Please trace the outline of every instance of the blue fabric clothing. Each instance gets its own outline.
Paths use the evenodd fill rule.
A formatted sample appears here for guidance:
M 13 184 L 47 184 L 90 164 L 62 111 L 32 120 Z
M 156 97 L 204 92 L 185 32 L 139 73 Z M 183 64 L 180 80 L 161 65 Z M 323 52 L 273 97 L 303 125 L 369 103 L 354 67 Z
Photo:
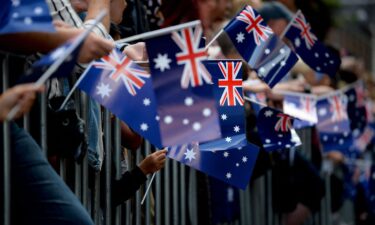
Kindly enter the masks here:
M 11 124 L 11 182 L 12 216 L 11 218 L 12 224 L 23 225 L 21 224 L 36 225 L 92 225 L 94 224 L 87 212 L 76 197 L 67 186 L 50 165 L 39 147 L 29 134 L 15 124 Z

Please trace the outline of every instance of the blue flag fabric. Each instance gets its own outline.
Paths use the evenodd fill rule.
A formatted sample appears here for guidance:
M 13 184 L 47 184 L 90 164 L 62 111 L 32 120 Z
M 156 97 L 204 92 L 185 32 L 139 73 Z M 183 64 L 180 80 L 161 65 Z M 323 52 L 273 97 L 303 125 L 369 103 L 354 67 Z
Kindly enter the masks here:
M 256 71 L 259 78 L 266 82 L 271 88 L 285 76 L 299 59 L 297 57 L 286 44 L 281 41 L 263 21 L 260 15 L 254 9 L 247 5 L 224 29 L 230 38 L 233 44 L 239 53 L 248 64 Z
M 229 223 L 233 222 L 239 219 L 240 215 L 240 205 L 239 190 L 221 181 L 214 178 L 209 179 L 210 195 L 211 202 L 212 220 L 212 224 L 216 224 Z
M 313 95 L 301 93 L 289 93 L 291 94 L 285 93 L 284 96 L 283 105 L 283 109 L 284 113 L 288 114 L 298 119 L 310 122 L 306 124 L 316 124 L 318 119 L 317 120 L 316 101 L 316 97 Z
M 356 138 L 360 136 L 364 131 L 367 124 L 367 111 L 366 106 L 364 102 L 364 98 L 362 95 L 362 90 L 358 90 L 364 88 L 359 88 L 360 83 L 358 83 L 344 92 L 348 100 L 347 109 L 348 116 L 350 123 L 350 127 L 352 131 L 353 138 Z
M 179 161 L 179 162 L 196 169 L 206 174 L 238 188 L 245 189 L 248 183 L 252 173 L 259 150 L 259 148 L 251 144 L 246 145 L 242 148 L 225 151 L 199 151 L 199 144 L 190 144 L 177 147 L 173 147 L 169 149 L 167 154 L 169 158 Z
M 245 113 L 243 105 L 244 103 L 242 85 L 242 62 L 239 60 L 208 60 L 203 63 L 212 76 L 214 94 L 218 111 L 220 116 L 220 126 L 223 139 L 211 141 L 200 145 L 200 151 L 207 150 L 209 151 L 214 150 L 223 150 L 240 147 L 247 145 L 245 130 Z
M 146 40 L 146 46 L 150 63 L 150 68 L 153 80 L 153 85 L 158 105 L 157 111 L 160 118 L 160 128 L 163 146 L 172 146 L 195 142 L 202 142 L 216 139 L 221 137 L 218 114 L 216 107 L 211 84 L 211 77 L 202 63 L 202 60 L 207 58 L 202 37 L 203 32 L 200 24 L 192 27 L 188 27 L 181 30 L 177 30 L 152 38 Z
M 264 149 L 268 151 L 279 150 L 283 149 L 297 146 L 301 144 L 300 138 L 298 136 L 292 126 L 293 122 L 293 118 L 290 116 L 270 107 L 263 107 L 259 112 L 257 118 L 256 125 L 257 123 L 258 132 L 263 144 Z
M 111 111 L 111 112 L 124 121 L 135 131 L 147 139 L 158 148 L 162 147 L 158 122 L 159 118 L 156 111 L 156 99 L 152 87 L 151 79 L 149 74 L 128 57 L 115 48 L 111 54 L 91 63 L 82 76 L 79 87 L 94 99 Z
M 347 98 L 342 92 L 337 92 L 329 96 L 323 97 L 317 101 L 318 122 L 317 126 L 321 142 L 325 151 L 335 150 L 339 150 L 344 151 L 348 150 L 352 143 L 352 138 L 351 133 L 350 124 L 347 113 Z
M 0 9 L 0 35 L 16 33 L 23 32 L 55 32 L 55 29 L 52 23 L 52 19 L 50 15 L 49 8 L 44 0 L 6 0 L 2 1 Z
M 294 47 L 297 54 L 301 57 L 304 62 L 317 72 L 321 73 L 325 73 L 331 76 L 335 75 L 340 66 L 341 62 L 340 56 L 326 48 L 323 44 L 318 41 L 316 36 L 312 33 L 310 25 L 306 20 L 304 16 L 300 10 L 293 19 L 285 32 L 285 37 L 289 39 L 291 43 Z
M 239 53 L 244 59 L 245 61 L 249 61 L 252 56 L 254 51 L 273 34 L 272 29 L 266 25 L 259 13 L 251 7 L 252 6 L 247 5 L 239 12 L 235 18 L 234 18 L 225 26 L 224 30 L 230 38 Z
M 82 44 L 84 40 L 80 40 L 79 38 L 75 38 L 66 42 L 66 43 L 57 48 L 51 52 L 44 56 L 39 60 L 34 63 L 18 81 L 18 83 L 34 82 L 38 80 L 56 61 L 62 59 L 60 58 L 65 58 L 64 62 L 54 71 L 51 77 L 65 77 L 70 75 L 77 61 L 78 57 Z M 72 50 L 71 54 L 66 54 L 69 49 Z

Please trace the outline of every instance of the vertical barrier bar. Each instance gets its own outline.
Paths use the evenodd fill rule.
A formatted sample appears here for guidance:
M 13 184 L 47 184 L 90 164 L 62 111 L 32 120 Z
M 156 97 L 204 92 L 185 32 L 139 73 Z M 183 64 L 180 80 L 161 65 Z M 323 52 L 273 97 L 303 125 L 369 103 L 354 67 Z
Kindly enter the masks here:
M 94 223 L 97 225 L 103 224 L 101 222 L 101 216 L 100 199 L 100 190 L 101 192 L 100 183 L 100 173 L 96 173 L 95 176 L 95 185 L 93 195 L 94 195 L 93 200 L 94 198 L 93 205 L 92 216 L 94 219 Z
M 266 216 L 267 214 L 267 223 L 268 225 L 272 225 L 273 221 L 274 213 L 273 214 L 272 203 L 272 172 L 270 169 L 266 174 L 266 190 L 267 200 L 266 204 L 267 210 Z
M 173 207 L 173 223 L 171 224 L 178 224 L 178 209 L 179 211 L 178 202 L 178 165 L 176 160 L 173 160 L 172 167 L 172 191 L 173 195 L 172 199 L 173 203 L 172 209 Z
M 156 175 L 155 180 L 156 178 L 156 186 L 155 191 L 156 189 L 155 210 L 155 224 L 157 225 L 161 225 L 161 219 L 162 215 L 161 204 L 161 172 L 158 172 Z
M 40 126 L 40 140 L 41 148 L 46 156 L 47 156 L 47 103 L 47 96 L 45 92 L 40 95 L 41 97 L 41 102 L 40 106 L 41 116 L 40 121 L 41 119 Z
M 141 200 L 141 190 L 140 190 L 136 192 L 135 205 L 136 209 L 135 207 L 136 214 L 135 212 L 136 218 L 136 225 L 141 225 L 141 204 L 140 206 Z M 136 155 L 136 161 L 137 163 L 140 162 L 141 156 L 141 150 L 137 150 Z
M 132 224 L 131 209 L 131 202 L 129 199 L 126 203 L 125 208 L 126 216 L 125 220 L 126 218 L 126 225 L 130 225 Z M 128 158 L 126 158 L 128 169 L 129 171 L 132 167 L 131 163 L 132 161 L 132 156 L 130 151 L 126 150 L 126 157 Z M 139 151 L 139 150 L 140 149 L 136 150 Z
M 145 219 L 145 224 L 147 224 L 147 225 L 151 224 L 151 213 L 150 215 L 151 207 L 151 198 L 152 188 L 147 195 L 145 201 L 146 204 L 145 205 L 144 211 Z M 151 146 L 149 142 L 147 140 L 145 143 L 145 157 L 150 154 L 151 150 Z M 149 178 L 146 182 L 145 186 L 144 186 L 145 188 L 149 186 L 150 182 Z M 151 178 L 152 175 L 148 177 Z
M 181 219 L 180 223 L 181 225 L 185 225 L 186 223 L 186 190 L 185 173 L 185 165 L 181 164 L 180 165 L 180 217 Z
M 170 191 L 169 184 L 170 186 L 169 175 L 169 167 L 170 161 L 171 160 L 167 159 L 165 164 L 164 175 L 164 225 L 170 225 L 170 217 L 169 210 L 171 209 L 170 204 L 170 199 L 169 197 Z
M 251 186 L 249 185 L 244 193 L 245 199 L 245 223 L 243 224 L 252 224 L 252 211 L 251 202 L 252 198 L 250 189 L 251 190 L 253 186 L 253 185 Z
M 82 182 L 82 199 L 83 205 L 87 208 L 89 208 L 88 197 L 88 188 L 89 190 L 88 179 L 89 174 L 88 171 L 89 167 L 88 162 L 88 153 L 86 153 L 82 163 Z M 81 114 L 82 118 L 85 122 L 85 134 L 88 134 L 89 124 L 88 125 L 89 111 L 89 106 L 90 102 L 88 96 L 81 92 L 81 97 L 80 95 L 81 103 Z M 95 201 L 90 201 L 93 202 Z
M 117 117 L 115 120 L 114 129 L 114 148 L 115 160 L 116 176 L 116 180 L 122 179 L 121 178 L 121 138 L 120 121 Z M 116 225 L 120 225 L 121 223 L 121 205 L 117 207 L 116 206 L 115 217 L 115 223 Z
M 245 216 L 247 212 L 248 213 L 246 210 L 245 201 L 246 201 L 245 197 L 245 193 L 246 189 L 245 191 L 241 190 L 239 190 L 240 210 L 240 224 L 247 224 L 245 220 Z
M 59 164 L 60 177 L 65 181 L 66 181 L 66 159 L 62 158 L 58 161 L 60 161 Z
M 196 172 L 194 169 L 190 169 L 189 167 L 189 201 L 188 205 L 189 209 L 190 219 L 192 225 L 198 225 L 198 221 L 197 220 L 198 216 L 197 209 L 197 177 Z
M 10 225 L 10 213 L 11 215 L 10 206 L 11 187 L 10 160 L 10 131 L 9 122 L 4 122 L 2 127 L 3 131 L 3 157 L 3 183 L 4 187 L 3 191 L 3 205 L 4 209 L 3 215 L 4 225 Z M 2 61 L 2 65 L 3 69 L 2 74 L 3 85 L 2 89 L 5 90 L 7 89 L 8 85 L 9 63 L 8 65 L 9 59 L 7 54 L 4 59 Z
M 105 169 L 105 224 L 108 225 L 112 225 L 111 214 L 111 183 L 111 168 L 112 160 L 111 147 L 111 114 L 108 110 L 104 110 L 104 128 L 105 150 L 105 160 L 106 164 Z

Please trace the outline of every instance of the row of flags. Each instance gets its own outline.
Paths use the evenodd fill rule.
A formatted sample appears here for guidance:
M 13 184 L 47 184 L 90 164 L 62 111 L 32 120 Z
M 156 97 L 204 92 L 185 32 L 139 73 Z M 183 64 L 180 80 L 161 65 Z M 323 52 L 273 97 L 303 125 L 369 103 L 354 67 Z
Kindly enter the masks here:
M 322 146 L 325 151 L 338 150 L 342 151 L 346 154 L 353 152 L 363 152 L 369 144 L 373 142 L 375 131 L 373 128 L 373 119 L 370 110 L 372 107 L 370 101 L 366 101 L 364 93 L 365 88 L 362 81 L 358 81 L 349 86 L 324 96 L 316 96 L 311 94 L 297 93 L 284 93 L 284 99 L 283 106 L 284 112 L 298 118 L 293 125 L 296 129 L 316 125 L 318 130 Z
M 146 46 L 149 59 L 149 71 L 142 67 L 115 48 L 111 54 L 91 63 L 78 81 L 79 87 L 125 122 L 134 130 L 147 139 L 158 148 L 167 147 L 171 150 L 168 156 L 239 188 L 245 188 L 249 180 L 259 148 L 247 142 L 245 129 L 244 98 L 242 92 L 242 62 L 237 60 L 207 60 L 207 53 L 204 45 L 203 32 L 199 21 L 194 21 L 183 27 L 162 29 L 153 33 L 152 37 L 146 39 Z M 223 29 L 231 38 L 239 52 L 250 66 L 256 70 L 260 78 L 272 87 L 285 76 L 297 61 L 297 57 L 291 48 L 282 42 L 262 20 L 259 14 L 248 5 Z M 258 130 L 266 150 L 289 148 L 299 145 L 300 141 L 292 126 L 293 122 L 292 117 L 278 110 L 262 106 L 258 115 Z M 57 59 L 66 48 L 62 47 L 43 58 L 32 66 L 47 69 L 49 63 L 40 63 L 47 59 L 51 62 Z M 68 65 L 74 64 L 78 50 L 66 57 L 66 65 L 59 67 L 69 75 Z M 302 35 L 302 40 L 307 37 Z

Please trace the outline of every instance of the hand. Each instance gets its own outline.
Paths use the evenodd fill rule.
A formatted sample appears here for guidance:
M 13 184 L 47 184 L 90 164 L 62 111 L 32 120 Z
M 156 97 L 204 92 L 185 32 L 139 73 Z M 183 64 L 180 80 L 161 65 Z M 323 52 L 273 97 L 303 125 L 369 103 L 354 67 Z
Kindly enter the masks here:
M 37 92 L 42 92 L 44 89 L 44 87 L 37 87 L 33 84 L 21 84 L 7 90 L 0 96 L 0 121 L 4 121 L 10 110 L 18 104 L 20 105 L 20 109 L 16 115 L 15 118 L 19 118 L 21 116 L 25 113 L 29 112 L 30 109 L 33 104 Z
M 146 61 L 148 60 L 148 56 L 146 51 L 145 44 L 144 42 L 138 42 L 138 43 L 125 47 L 124 51 L 122 52 L 125 54 L 133 60 L 136 61 Z
M 78 61 L 81 63 L 88 63 L 92 61 L 93 60 L 98 59 L 104 56 L 109 54 L 114 47 L 114 43 L 113 42 L 100 37 L 92 33 L 86 38 L 86 39 L 84 43 L 80 52 Z
M 160 150 L 153 153 L 149 155 L 143 160 L 141 162 L 138 166 L 145 175 L 147 175 L 155 172 L 163 168 L 166 160 L 166 155 L 167 151 L 165 148 L 164 150 Z

